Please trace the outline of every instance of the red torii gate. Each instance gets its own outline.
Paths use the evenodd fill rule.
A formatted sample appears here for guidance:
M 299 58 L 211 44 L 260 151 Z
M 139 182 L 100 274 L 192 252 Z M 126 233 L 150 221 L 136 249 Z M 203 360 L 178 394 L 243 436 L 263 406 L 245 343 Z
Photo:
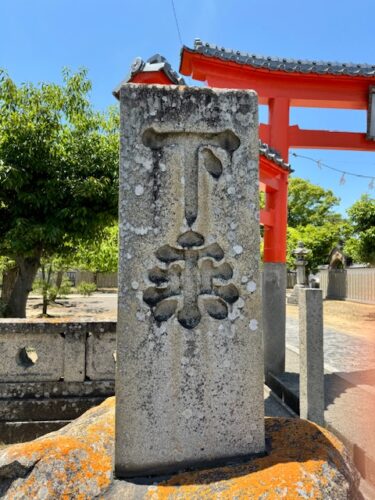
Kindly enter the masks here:
M 210 86 L 223 88 L 253 89 L 258 93 L 259 103 L 269 106 L 269 124 L 260 124 L 259 131 L 261 140 L 259 169 L 260 187 L 266 194 L 266 206 L 261 212 L 261 222 L 264 227 L 263 325 L 264 335 L 266 381 L 272 384 L 272 374 L 283 373 L 285 365 L 285 272 L 287 216 L 287 187 L 290 168 L 288 162 L 289 148 L 306 148 L 375 151 L 375 142 L 364 133 L 336 132 L 321 130 L 301 130 L 297 125 L 289 126 L 289 110 L 291 106 L 363 110 L 369 109 L 369 97 L 375 82 L 375 66 L 281 59 L 262 57 L 224 49 L 196 40 L 194 49 L 182 47 L 180 73 L 205 82 Z M 139 57 L 134 61 L 128 82 L 184 85 L 184 81 L 170 66 L 163 57 L 156 55 L 145 63 Z M 117 96 L 118 90 L 113 92 Z
M 260 124 L 260 139 L 279 152 L 284 161 L 288 162 L 289 148 L 306 148 L 375 151 L 375 142 L 367 139 L 366 133 L 338 132 L 319 130 L 302 130 L 297 125 L 289 126 L 289 110 L 291 106 L 364 110 L 368 110 L 370 87 L 375 84 L 375 66 L 281 59 L 257 56 L 225 49 L 196 40 L 194 49 L 182 47 L 180 72 L 197 80 L 205 81 L 211 87 L 253 89 L 258 93 L 259 103 L 269 106 L 269 124 Z M 273 193 L 266 208 L 274 212 L 270 220 L 269 214 L 262 213 L 261 222 L 271 230 L 265 230 L 264 241 L 265 247 L 264 262 L 285 262 L 286 253 L 287 195 L 287 176 L 279 179 L 277 191 Z

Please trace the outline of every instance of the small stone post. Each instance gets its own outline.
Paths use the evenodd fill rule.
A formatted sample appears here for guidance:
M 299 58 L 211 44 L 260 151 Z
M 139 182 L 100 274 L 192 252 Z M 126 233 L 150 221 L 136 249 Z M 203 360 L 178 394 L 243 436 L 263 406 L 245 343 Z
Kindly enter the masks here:
M 270 383 L 270 375 L 277 375 L 285 373 L 285 353 L 286 331 L 285 327 L 286 307 L 285 292 L 286 294 L 286 267 L 284 263 L 277 263 L 265 262 L 263 265 L 263 322 L 265 383 Z
M 147 476 L 173 472 L 190 467 L 224 463 L 229 459 L 263 453 L 265 449 L 264 422 L 262 332 L 259 261 L 258 123 L 257 98 L 253 91 L 128 84 L 121 88 L 120 247 L 116 397 L 116 437 L 115 472 L 117 477 Z
M 324 425 L 324 409 L 325 405 L 324 396 L 324 364 L 323 341 L 323 313 L 322 290 L 316 289 L 302 288 L 299 292 L 299 322 L 300 364 L 300 417 L 310 420 L 320 425 Z

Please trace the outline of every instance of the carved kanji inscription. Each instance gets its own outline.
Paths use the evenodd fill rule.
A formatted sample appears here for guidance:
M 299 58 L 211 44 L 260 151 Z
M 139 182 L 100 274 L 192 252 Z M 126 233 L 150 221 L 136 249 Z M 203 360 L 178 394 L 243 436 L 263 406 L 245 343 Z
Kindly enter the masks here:
M 155 319 L 160 322 L 168 320 L 176 311 L 178 320 L 183 327 L 191 329 L 198 325 L 202 315 L 198 300 L 202 295 L 203 307 L 210 316 L 216 319 L 225 319 L 228 314 L 228 305 L 233 303 L 239 298 L 239 292 L 235 285 L 222 283 L 231 279 L 233 274 L 232 268 L 228 263 L 216 264 L 212 261 L 221 261 L 224 257 L 224 252 L 216 242 L 205 247 L 203 235 L 193 231 L 187 231 L 178 238 L 176 247 L 168 245 L 163 246 L 157 250 L 156 257 L 166 265 L 166 269 L 156 267 L 149 271 L 149 279 L 156 285 L 146 289 L 143 295 L 144 301 L 152 308 Z
M 177 239 L 177 247 L 166 245 L 156 250 L 156 257 L 168 267 L 165 268 L 156 267 L 149 272 L 149 278 L 156 286 L 148 288 L 143 295 L 144 301 L 152 308 L 155 319 L 160 322 L 167 320 L 176 313 L 180 324 L 190 330 L 199 324 L 202 314 L 198 302 L 199 296 L 206 296 L 203 302 L 206 312 L 215 319 L 225 319 L 228 314 L 228 304 L 235 302 L 239 296 L 237 288 L 232 284 L 214 284 L 212 280 L 226 281 L 232 278 L 233 272 L 232 268 L 227 262 L 216 266 L 212 260 L 220 261 L 225 257 L 222 248 L 216 243 L 204 247 L 204 236 L 190 229 Z M 174 144 L 182 147 L 184 161 L 185 197 L 185 217 L 188 225 L 192 227 L 198 216 L 198 199 L 199 195 L 198 180 L 199 169 L 201 164 L 214 179 L 219 179 L 223 172 L 223 163 L 220 156 L 225 157 L 230 161 L 230 156 L 239 146 L 240 142 L 237 136 L 230 130 L 212 134 L 203 134 L 167 132 L 160 133 L 151 127 L 143 133 L 143 143 L 152 149 L 156 150 Z

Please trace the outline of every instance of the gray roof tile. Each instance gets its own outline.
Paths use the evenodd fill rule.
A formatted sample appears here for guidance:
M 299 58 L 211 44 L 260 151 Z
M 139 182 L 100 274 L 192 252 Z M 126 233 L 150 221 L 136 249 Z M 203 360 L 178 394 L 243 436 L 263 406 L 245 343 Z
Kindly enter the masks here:
M 262 157 L 263 156 L 282 168 L 290 172 L 294 172 L 293 171 L 290 164 L 285 162 L 278 152 L 266 144 L 259 140 L 259 153 Z
M 233 61 L 237 63 L 272 70 L 288 72 L 341 75 L 354 76 L 375 77 L 375 65 L 348 63 L 300 60 L 262 56 L 223 48 L 207 43 L 202 42 L 200 39 L 195 39 L 194 49 L 185 48 L 191 51 L 193 50 L 198 53 L 228 61 Z
M 173 84 L 180 85 L 185 85 L 184 79 L 175 71 L 164 57 L 159 54 L 155 54 L 155 55 L 151 57 L 145 62 L 139 57 L 135 58 L 131 66 L 129 75 L 118 85 L 116 87 L 112 93 L 118 99 L 121 86 L 130 81 L 132 77 L 139 73 L 145 72 L 149 72 L 162 71 L 169 77 Z

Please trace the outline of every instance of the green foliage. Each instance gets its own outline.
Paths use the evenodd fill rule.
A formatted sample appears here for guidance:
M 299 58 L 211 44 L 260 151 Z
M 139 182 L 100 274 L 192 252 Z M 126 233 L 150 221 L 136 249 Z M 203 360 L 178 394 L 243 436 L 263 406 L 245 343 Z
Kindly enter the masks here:
M 42 278 L 38 278 L 34 280 L 33 287 L 33 292 L 38 293 L 42 295 L 46 295 L 48 298 L 48 300 L 53 300 L 50 296 L 51 289 L 52 291 L 52 296 L 56 297 L 53 290 L 54 286 L 53 284 Z
M 43 300 L 43 314 L 46 315 L 48 306 L 51 302 L 55 302 L 58 296 L 66 295 L 71 292 L 71 283 L 67 278 L 63 279 L 60 285 L 54 280 L 56 270 L 61 269 L 61 259 L 59 258 L 49 260 L 42 259 L 41 264 L 41 278 L 34 280 L 33 287 L 33 291 L 41 293 Z
M 71 282 L 67 277 L 63 278 L 61 285 L 57 289 L 57 293 L 56 297 L 58 297 L 62 298 L 71 293 L 72 289 L 72 284 Z
M 320 226 L 326 222 L 335 222 L 341 220 L 341 216 L 333 212 L 332 208 L 339 203 L 340 199 L 334 195 L 331 190 L 326 190 L 319 186 L 315 185 L 304 179 L 291 177 L 289 181 L 288 200 L 288 227 L 296 227 L 309 225 Z
M 14 265 L 14 261 L 5 256 L 0 256 L 0 272 L 1 274 L 7 269 L 13 265 Z
M 347 233 L 351 230 L 347 223 L 336 224 L 328 222 L 320 226 L 310 224 L 296 228 L 289 227 L 287 233 L 287 264 L 289 268 L 294 268 L 295 258 L 291 252 L 296 248 L 299 241 L 302 241 L 311 252 L 307 258 L 309 271 L 315 271 L 319 265 L 327 263 L 328 257 L 331 251 Z
M 38 86 L 27 83 L 17 86 L 4 72 L 0 73 L 0 253 L 9 257 L 35 255 L 47 256 L 71 249 L 67 243 L 95 238 L 103 228 L 116 218 L 118 193 L 117 167 L 118 163 L 118 114 L 114 109 L 105 114 L 94 112 L 87 97 L 92 87 L 83 69 L 75 74 L 63 70 L 63 85 L 43 83 Z
M 90 296 L 96 291 L 97 287 L 95 283 L 90 283 L 82 281 L 77 287 L 77 290 L 79 294 L 86 296 Z
M 341 240 L 347 238 L 351 233 L 350 225 L 342 219 L 341 215 L 333 211 L 334 206 L 338 204 L 339 200 L 331 190 L 326 190 L 303 179 L 297 178 L 289 179 L 288 212 L 287 251 L 287 264 L 289 268 L 295 268 L 295 258 L 292 253 L 300 240 L 311 251 L 307 258 L 309 270 L 315 271 L 319 265 L 326 263 L 330 252 Z
M 103 231 L 100 239 L 88 242 L 84 242 L 78 245 L 71 266 L 94 272 L 116 272 L 118 264 L 118 224 L 116 224 L 106 227 Z
M 372 198 L 368 195 L 362 195 L 361 198 L 350 207 L 348 211 L 349 217 L 354 229 L 354 235 L 345 244 L 344 251 L 353 258 L 355 262 L 369 263 L 373 265 L 375 264 L 375 198 Z

